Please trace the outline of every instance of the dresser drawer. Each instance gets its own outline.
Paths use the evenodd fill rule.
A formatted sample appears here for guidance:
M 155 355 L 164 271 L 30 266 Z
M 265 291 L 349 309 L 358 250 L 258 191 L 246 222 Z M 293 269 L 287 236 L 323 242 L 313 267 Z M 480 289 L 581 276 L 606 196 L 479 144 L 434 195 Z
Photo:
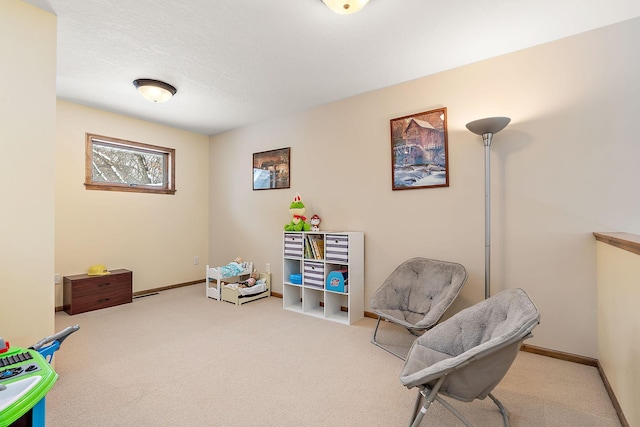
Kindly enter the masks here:
M 132 302 L 132 297 L 131 292 L 124 292 L 114 293 L 115 289 L 107 291 L 107 290 L 75 298 L 73 302 L 73 314 L 85 312 L 114 306 Z
M 100 276 L 93 278 L 86 279 L 73 282 L 73 296 L 79 298 L 85 296 L 90 296 L 98 293 L 105 292 L 121 293 L 130 290 L 130 276 L 123 274 L 116 275 L 110 274 L 111 275 Z

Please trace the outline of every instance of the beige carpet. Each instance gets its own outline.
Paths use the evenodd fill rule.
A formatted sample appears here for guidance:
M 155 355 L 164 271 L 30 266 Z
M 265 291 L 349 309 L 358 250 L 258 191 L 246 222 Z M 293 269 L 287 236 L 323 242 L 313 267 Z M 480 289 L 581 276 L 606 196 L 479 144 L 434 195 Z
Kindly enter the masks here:
M 49 427 L 101 426 L 405 426 L 408 422 L 417 391 L 403 388 L 398 379 L 402 361 L 369 343 L 375 320 L 365 318 L 351 327 L 283 310 L 281 299 L 271 297 L 238 306 L 205 298 L 204 283 L 162 292 L 156 295 L 135 299 L 132 304 L 71 316 L 63 312 L 56 313 L 56 331 L 77 323 L 82 328 L 64 342 L 53 361 L 60 378 L 47 397 L 47 422 Z M 521 352 L 505 379 L 493 392 L 511 412 L 511 426 L 606 427 L 621 426 L 595 368 Z M 490 399 L 471 403 L 451 402 L 478 427 L 501 426 L 501 418 Z M 462 426 L 459 421 L 436 402 L 422 422 L 423 426 Z M 411 341 L 411 335 L 390 324 L 383 324 L 379 340 L 396 340 L 397 348 L 406 352 Z

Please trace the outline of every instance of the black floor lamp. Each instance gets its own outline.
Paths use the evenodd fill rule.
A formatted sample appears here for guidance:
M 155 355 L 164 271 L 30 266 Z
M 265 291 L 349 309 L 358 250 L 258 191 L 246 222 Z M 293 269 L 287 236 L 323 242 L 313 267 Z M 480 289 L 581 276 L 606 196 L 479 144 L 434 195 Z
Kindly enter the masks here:
M 468 130 L 475 134 L 481 135 L 483 139 L 485 150 L 485 244 L 485 299 L 490 298 L 490 270 L 491 226 L 490 216 L 491 212 L 490 193 L 490 148 L 493 134 L 497 133 L 506 127 L 510 123 L 510 118 L 504 117 L 492 117 L 469 122 L 466 126 Z

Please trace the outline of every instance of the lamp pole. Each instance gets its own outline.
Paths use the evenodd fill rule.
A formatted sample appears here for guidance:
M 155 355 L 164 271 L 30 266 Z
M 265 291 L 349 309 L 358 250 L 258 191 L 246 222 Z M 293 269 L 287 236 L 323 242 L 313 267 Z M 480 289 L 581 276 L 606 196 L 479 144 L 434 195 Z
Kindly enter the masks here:
M 484 164 L 485 180 L 485 299 L 490 298 L 490 269 L 491 247 L 491 210 L 490 187 L 490 150 L 493 134 L 497 133 L 506 127 L 510 123 L 510 118 L 504 117 L 492 117 L 469 122 L 466 126 L 471 132 L 482 136 L 484 145 L 484 156 L 485 160 Z

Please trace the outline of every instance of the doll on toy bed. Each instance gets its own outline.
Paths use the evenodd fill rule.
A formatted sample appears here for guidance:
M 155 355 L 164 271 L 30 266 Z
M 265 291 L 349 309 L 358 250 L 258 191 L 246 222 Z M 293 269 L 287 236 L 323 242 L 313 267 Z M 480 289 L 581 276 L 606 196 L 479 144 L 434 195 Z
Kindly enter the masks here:
M 246 288 L 254 286 L 257 282 L 259 278 L 259 274 L 256 269 L 251 274 L 249 278 L 246 280 L 238 283 L 238 287 L 242 288 Z
M 244 270 L 242 266 L 243 261 L 241 257 L 237 257 L 235 260 L 226 265 L 217 268 L 222 273 L 222 277 L 231 277 L 236 276 Z

